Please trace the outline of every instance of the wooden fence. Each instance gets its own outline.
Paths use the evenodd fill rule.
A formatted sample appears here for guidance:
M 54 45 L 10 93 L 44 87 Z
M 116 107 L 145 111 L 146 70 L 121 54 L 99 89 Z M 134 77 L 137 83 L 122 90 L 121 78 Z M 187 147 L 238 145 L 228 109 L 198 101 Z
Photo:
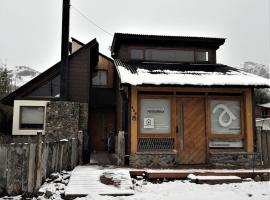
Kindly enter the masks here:
M 258 120 L 256 123 L 257 130 L 256 141 L 257 152 L 260 153 L 261 157 L 262 164 L 266 166 L 270 166 L 270 119 L 268 118 L 269 119 Z
M 78 150 L 80 149 L 79 144 L 80 144 L 79 140 L 75 138 L 68 140 L 62 140 L 55 142 L 43 142 L 40 135 L 39 135 L 36 143 L 20 143 L 0 144 L 0 194 L 18 194 L 26 192 L 36 192 L 43 182 L 51 173 L 55 172 L 59 172 L 63 170 L 70 170 L 74 168 L 78 163 L 80 154 Z

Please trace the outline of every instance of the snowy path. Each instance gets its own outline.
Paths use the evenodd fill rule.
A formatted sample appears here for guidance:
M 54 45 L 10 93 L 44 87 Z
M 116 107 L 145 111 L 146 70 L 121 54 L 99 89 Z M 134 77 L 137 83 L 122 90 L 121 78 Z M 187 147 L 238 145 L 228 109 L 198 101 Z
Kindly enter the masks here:
M 204 200 L 270 200 L 270 182 L 249 182 L 229 184 L 214 185 L 200 184 L 191 183 L 187 181 L 180 181 L 168 182 L 160 184 L 154 184 L 147 182 L 140 182 L 142 183 L 137 182 L 135 188 L 135 194 L 131 196 L 120 196 L 116 197 L 104 196 L 92 195 L 84 198 L 80 198 L 80 200 L 140 200 L 197 200 L 195 199 Z
M 92 166 L 77 166 L 72 172 L 70 180 L 66 188 L 65 195 L 68 196 L 81 196 L 89 194 L 114 195 L 130 195 L 134 194 L 133 186 L 129 172 L 129 170 L 121 169 L 108 169 L 110 168 L 103 169 L 102 167 Z M 100 177 L 104 175 L 109 177 L 118 184 L 116 186 L 112 185 L 106 185 L 100 182 Z

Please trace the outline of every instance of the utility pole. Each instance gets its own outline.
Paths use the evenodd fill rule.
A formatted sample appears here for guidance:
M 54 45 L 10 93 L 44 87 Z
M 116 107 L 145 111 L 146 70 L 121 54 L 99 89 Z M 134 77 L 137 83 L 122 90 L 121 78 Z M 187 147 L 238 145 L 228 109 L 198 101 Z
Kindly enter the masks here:
M 62 33 L 61 52 L 61 60 L 60 79 L 60 98 L 62 101 L 66 101 L 69 100 L 69 64 L 68 60 L 69 50 L 69 28 L 70 8 L 70 0 L 63 0 L 62 17 Z

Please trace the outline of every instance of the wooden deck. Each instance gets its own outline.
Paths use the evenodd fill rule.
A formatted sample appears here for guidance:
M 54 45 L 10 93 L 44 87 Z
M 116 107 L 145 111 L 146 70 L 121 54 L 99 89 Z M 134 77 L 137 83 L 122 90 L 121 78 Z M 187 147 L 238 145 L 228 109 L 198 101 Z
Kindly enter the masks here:
M 72 198 L 85 196 L 89 194 L 104 195 L 118 196 L 125 195 L 133 195 L 134 193 L 133 186 L 130 175 L 128 169 L 118 169 L 120 168 L 115 169 L 105 168 L 98 166 L 88 165 L 90 166 L 77 166 L 72 172 L 71 177 L 66 189 L 65 195 L 67 199 L 72 199 Z

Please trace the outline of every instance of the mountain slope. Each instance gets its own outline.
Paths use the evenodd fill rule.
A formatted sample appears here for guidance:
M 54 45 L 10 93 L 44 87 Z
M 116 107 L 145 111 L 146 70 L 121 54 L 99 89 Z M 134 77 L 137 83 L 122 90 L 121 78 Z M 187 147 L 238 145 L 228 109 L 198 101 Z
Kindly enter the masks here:
M 12 86 L 13 84 L 14 88 L 16 88 L 21 86 L 35 77 L 41 73 L 29 67 L 25 66 L 16 66 L 14 67 L 8 69 L 12 82 Z

